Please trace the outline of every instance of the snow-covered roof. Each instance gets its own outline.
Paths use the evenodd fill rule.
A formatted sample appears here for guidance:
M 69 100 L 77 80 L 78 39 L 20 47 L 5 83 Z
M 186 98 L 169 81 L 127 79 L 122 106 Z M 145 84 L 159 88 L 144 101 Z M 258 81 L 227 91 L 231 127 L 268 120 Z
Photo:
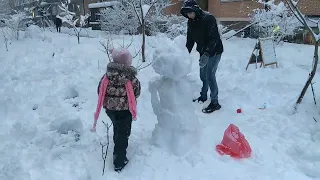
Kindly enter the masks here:
M 115 1 L 107 1 L 109 2 L 105 2 L 93 3 L 89 4 L 88 7 L 90 9 L 96 8 L 100 8 L 109 7 L 119 3 L 121 2 Z

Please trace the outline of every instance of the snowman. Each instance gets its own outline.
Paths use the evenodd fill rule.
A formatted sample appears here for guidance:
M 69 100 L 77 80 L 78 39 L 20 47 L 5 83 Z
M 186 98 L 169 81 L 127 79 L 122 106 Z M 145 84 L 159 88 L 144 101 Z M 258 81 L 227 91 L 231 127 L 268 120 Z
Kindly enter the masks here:
M 151 102 L 153 110 L 157 118 L 158 123 L 155 126 L 155 128 L 152 133 L 152 143 L 157 146 L 168 150 L 179 156 L 183 155 L 191 151 L 196 146 L 199 141 L 200 131 L 200 124 L 191 100 L 192 99 L 195 85 L 195 81 L 188 75 L 191 71 L 192 63 L 188 52 L 184 45 L 185 45 L 185 37 L 179 36 L 164 46 L 157 48 L 153 55 L 153 64 L 152 66 L 156 73 L 160 75 L 149 82 L 149 90 L 151 94 Z

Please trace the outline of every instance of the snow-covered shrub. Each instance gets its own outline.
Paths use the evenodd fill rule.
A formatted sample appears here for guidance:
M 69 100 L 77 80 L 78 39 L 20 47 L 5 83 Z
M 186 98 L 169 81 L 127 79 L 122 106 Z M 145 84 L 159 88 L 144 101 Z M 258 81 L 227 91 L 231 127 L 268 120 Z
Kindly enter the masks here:
M 100 20 L 101 28 L 106 31 L 111 31 L 109 32 L 117 34 L 120 32 L 127 32 L 131 34 L 141 33 L 142 35 L 146 30 L 148 35 L 155 34 L 153 31 L 159 31 L 158 27 L 161 22 L 162 16 L 163 18 L 162 10 L 169 5 L 169 1 L 165 0 L 118 0 L 119 3 L 115 3 L 111 6 L 105 9 L 100 12 Z
M 259 33 L 259 37 L 265 37 L 276 36 L 280 38 L 281 39 L 286 36 L 295 34 L 295 30 L 301 25 L 297 20 L 294 15 L 290 10 L 283 2 L 279 2 L 277 5 L 274 0 L 272 0 L 268 2 L 263 2 L 260 0 L 259 2 L 269 7 L 265 9 L 255 9 L 253 14 L 251 18 L 251 22 L 253 23 L 257 23 L 253 28 Z
M 13 39 L 19 40 L 21 32 L 22 30 L 23 32 L 26 28 L 28 23 L 30 23 L 30 19 L 28 18 L 24 12 L 20 12 L 16 11 L 16 13 L 12 15 L 0 15 L 0 32 L 4 39 L 4 44 L 7 51 L 8 51 L 8 46 Z
M 20 31 L 22 31 L 26 30 L 27 26 L 27 24 L 31 22 L 30 18 L 26 16 L 27 15 L 23 12 L 16 12 L 16 14 L 11 15 L 6 19 L 4 19 L 4 25 L 9 28 L 10 28 L 13 33 L 12 34 L 15 39 L 19 40 L 20 35 Z
M 122 32 L 126 31 L 130 34 L 133 34 L 137 32 L 137 29 L 139 25 L 139 23 L 135 16 L 134 11 L 126 9 L 127 7 L 122 3 L 117 3 L 111 8 L 112 7 L 103 9 L 105 10 L 100 11 L 100 15 L 101 19 L 100 18 L 101 29 L 105 31 L 107 31 L 113 34 L 117 34 L 122 31 Z
M 4 39 L 4 44 L 7 51 L 9 50 L 8 48 L 8 44 L 9 46 L 11 39 L 12 41 L 13 36 L 13 32 L 10 28 L 6 27 L 2 27 L 4 28 L 1 28 L 1 33 Z
M 167 29 L 165 33 L 166 33 L 169 38 L 173 39 L 180 35 L 187 35 L 187 19 L 185 17 L 181 16 L 172 15 L 172 16 L 167 17 L 167 21 L 166 26 Z

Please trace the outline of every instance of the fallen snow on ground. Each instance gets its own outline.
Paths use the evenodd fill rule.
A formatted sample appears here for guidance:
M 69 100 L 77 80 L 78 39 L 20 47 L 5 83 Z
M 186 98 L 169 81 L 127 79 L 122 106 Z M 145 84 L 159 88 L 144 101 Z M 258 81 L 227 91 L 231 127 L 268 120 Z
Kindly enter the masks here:
M 151 66 L 140 70 L 138 76 L 142 85 L 142 93 L 138 101 L 138 121 L 134 122 L 128 148 L 128 157 L 130 161 L 121 174 L 113 172 L 112 159 L 113 143 L 111 133 L 109 153 L 105 175 L 101 177 L 102 169 L 101 149 L 99 142 L 106 142 L 105 129 L 101 121 L 111 122 L 104 113 L 101 114 L 96 134 L 89 131 L 93 121 L 93 114 L 97 101 L 96 87 L 105 70 L 108 60 L 99 43 L 101 36 L 93 38 L 82 37 L 81 44 L 77 44 L 76 38 L 66 34 L 47 32 L 33 30 L 20 41 L 13 41 L 9 46 L 9 52 L 5 51 L 4 45 L 0 43 L 0 155 L 0 180 L 54 180 L 63 179 L 70 180 L 129 179 L 164 180 L 193 179 L 210 180 L 214 179 L 225 180 L 307 180 L 320 178 L 320 128 L 313 118 L 320 121 L 318 107 L 314 105 L 311 90 L 309 89 L 297 113 L 293 114 L 293 106 L 305 82 L 312 64 L 313 47 L 307 45 L 285 44 L 276 48 L 280 68 L 270 67 L 255 70 L 255 65 L 250 65 L 249 70 L 245 72 L 245 67 L 255 44 L 255 40 L 234 38 L 224 42 L 225 51 L 220 62 L 217 77 L 219 88 L 219 98 L 223 109 L 212 114 L 204 114 L 200 111 L 208 102 L 202 105 L 194 104 L 202 130 L 197 152 L 181 157 L 176 156 L 165 150 L 150 143 L 152 135 L 157 119 L 152 110 L 148 83 L 156 74 Z M 253 153 L 250 159 L 235 160 L 227 156 L 219 156 L 214 147 L 221 142 L 224 131 L 230 123 L 237 125 L 250 143 Z M 166 45 L 169 40 L 160 35 L 159 37 L 147 37 L 147 57 L 150 62 L 155 48 Z M 198 54 L 194 51 L 190 54 L 193 61 L 191 76 L 197 80 L 195 87 L 199 91 L 201 87 L 201 82 L 199 77 Z M 128 45 L 132 38 L 125 36 L 114 36 L 115 46 L 124 42 Z M 140 45 L 141 36 L 133 36 L 134 44 L 128 49 L 134 54 Z M 265 110 L 257 109 L 264 103 L 268 106 Z M 243 113 L 236 114 L 237 108 L 242 108 Z M 317 95 L 319 87 L 317 82 L 314 86 Z M 320 78 L 316 75 L 315 82 Z M 134 64 L 138 64 L 136 57 Z M 0 42 L 4 41 L 0 36 Z M 198 95 L 197 90 L 194 95 Z

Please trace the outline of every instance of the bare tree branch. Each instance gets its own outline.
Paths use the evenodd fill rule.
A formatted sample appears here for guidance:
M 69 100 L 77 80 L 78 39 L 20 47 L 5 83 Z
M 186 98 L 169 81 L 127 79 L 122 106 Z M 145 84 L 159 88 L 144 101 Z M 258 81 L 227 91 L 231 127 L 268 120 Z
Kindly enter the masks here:
M 82 30 L 82 29 L 85 25 L 85 22 L 86 20 L 89 16 L 89 14 L 85 15 L 86 16 L 81 16 L 75 20 L 72 19 L 77 15 L 73 12 L 70 12 L 68 9 L 68 5 L 65 5 L 64 3 L 60 3 L 63 5 L 58 7 L 66 14 L 64 17 L 60 17 L 62 16 L 58 15 L 58 19 L 59 18 L 66 21 L 70 26 L 72 26 L 74 32 L 77 38 L 78 44 L 80 44 L 80 34 Z M 76 25 L 77 22 L 79 22 L 80 27 L 79 27 L 80 29 L 77 28 Z
M 110 41 L 108 38 L 107 43 L 106 45 L 104 42 L 100 41 L 99 42 L 104 49 L 104 50 L 99 49 L 101 50 L 101 51 L 107 54 L 109 61 L 110 62 L 111 62 L 111 58 L 110 51 L 111 50 L 110 45 Z
M 142 25 L 142 21 L 140 17 L 137 9 L 136 8 L 134 3 L 132 3 L 134 2 L 130 3 L 133 8 L 135 13 L 140 25 Z
M 143 63 L 140 64 L 137 68 L 138 72 L 139 71 L 150 66 L 150 64 L 151 66 L 153 62 L 148 63 L 147 65 L 143 66 L 142 67 Z
M 295 7 L 292 3 L 291 5 L 289 1 L 292 1 L 290 0 L 285 0 L 289 7 L 289 8 L 294 15 L 298 20 L 299 21 L 300 21 L 302 25 L 303 23 L 303 19 L 302 21 L 301 17 L 299 17 L 297 13 L 296 14 L 294 7 Z
M 102 151 L 103 166 L 103 170 L 102 175 L 104 175 L 105 171 L 105 165 L 107 157 L 109 145 L 109 130 L 112 125 L 112 122 L 109 126 L 108 122 L 107 124 L 103 121 L 102 121 L 106 128 L 107 138 L 107 142 L 104 144 L 100 142 L 100 144 Z M 107 147 L 106 148 L 106 149 L 103 148 Z
M 125 47 L 128 48 L 132 45 L 133 41 L 134 43 L 133 36 L 131 36 L 131 40 L 130 43 Z

